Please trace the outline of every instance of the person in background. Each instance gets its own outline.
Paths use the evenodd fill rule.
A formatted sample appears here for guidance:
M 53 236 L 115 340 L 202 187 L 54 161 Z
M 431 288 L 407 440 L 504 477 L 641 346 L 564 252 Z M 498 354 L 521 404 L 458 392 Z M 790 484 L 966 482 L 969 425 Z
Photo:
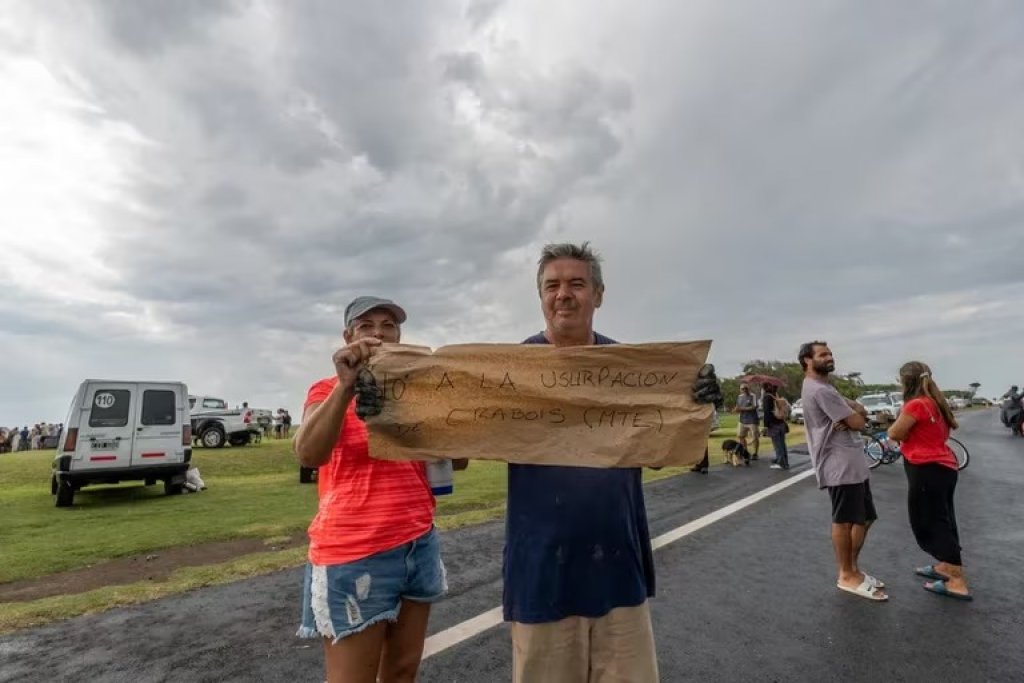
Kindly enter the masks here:
M 833 354 L 825 342 L 813 341 L 802 345 L 798 352 L 798 360 L 805 373 L 801 394 L 811 460 L 819 488 L 828 490 L 832 506 L 831 536 L 838 570 L 837 589 L 874 601 L 886 601 L 885 584 L 860 569 L 858 562 L 869 529 L 877 517 L 869 482 L 870 475 L 859 433 L 866 423 L 866 409 L 860 404 L 845 398 L 829 383 L 829 376 L 835 369 Z
M 741 384 L 740 391 L 734 411 L 739 414 L 739 423 L 737 433 L 737 439 L 751 454 L 752 459 L 757 460 L 759 447 L 759 423 L 756 397 L 752 394 L 747 384 Z
M 788 425 L 786 421 L 786 399 L 778 395 L 778 387 L 771 384 L 765 384 L 762 402 L 762 409 L 765 431 L 771 440 L 775 454 L 770 468 L 786 470 L 790 469 L 786 440 L 786 434 L 788 430 Z
M 284 410 L 282 416 L 282 423 L 281 427 L 282 433 L 282 438 L 286 439 L 290 437 L 290 430 L 292 422 L 292 419 L 289 412 L 286 410 Z
M 703 474 L 707 474 L 709 469 L 709 444 L 705 444 L 704 458 L 698 463 L 692 467 L 690 471 Z M 711 432 L 716 431 L 720 426 L 720 419 L 717 406 L 712 416 Z
M 963 571 L 960 541 L 954 503 L 959 468 L 956 458 L 947 444 L 951 430 L 958 429 L 958 423 L 944 395 L 932 377 L 931 369 L 923 362 L 913 361 L 903 365 L 899 373 L 905 401 L 899 416 L 888 431 L 889 438 L 900 443 L 908 485 L 908 509 L 910 525 L 919 547 L 937 560 L 935 564 L 916 569 L 914 573 L 929 579 L 923 586 L 927 591 L 961 600 L 972 600 Z

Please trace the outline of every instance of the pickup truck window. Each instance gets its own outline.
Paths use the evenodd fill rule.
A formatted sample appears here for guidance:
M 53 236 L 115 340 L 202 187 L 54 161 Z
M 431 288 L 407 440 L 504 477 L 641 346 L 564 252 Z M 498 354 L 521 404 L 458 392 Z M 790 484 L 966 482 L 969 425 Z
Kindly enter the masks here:
M 227 409 L 227 405 L 225 401 L 214 399 L 203 399 L 203 408 L 223 409 Z

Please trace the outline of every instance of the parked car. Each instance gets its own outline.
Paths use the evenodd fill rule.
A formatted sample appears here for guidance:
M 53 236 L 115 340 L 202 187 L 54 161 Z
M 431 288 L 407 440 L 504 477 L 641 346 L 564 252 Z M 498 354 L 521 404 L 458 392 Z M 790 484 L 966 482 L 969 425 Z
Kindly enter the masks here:
M 130 480 L 143 480 L 148 487 L 162 479 L 166 495 L 174 495 L 182 492 L 191 459 L 191 427 L 187 409 L 187 386 L 179 382 L 134 382 L 99 380 L 84 380 L 75 393 L 57 447 L 51 479 L 51 494 L 56 496 L 56 507 L 71 507 L 76 492 L 87 485 L 112 484 Z
M 960 397 L 950 397 L 947 401 L 951 409 L 956 410 L 961 410 L 967 408 L 970 404 L 967 398 Z
M 976 397 L 971 400 L 971 405 L 974 406 L 990 407 L 994 404 L 991 401 L 983 397 Z
M 902 401 L 896 398 L 896 394 L 889 393 L 866 394 L 857 399 L 860 404 L 864 406 L 867 412 L 867 419 L 870 424 L 875 426 L 888 423 L 899 415 Z
M 790 421 L 796 424 L 804 424 L 804 415 L 802 403 L 802 400 L 799 399 L 791 405 Z
M 189 399 L 191 423 L 193 438 L 204 446 L 211 448 L 220 448 L 226 443 L 236 446 L 243 446 L 249 444 L 255 435 L 259 434 L 259 425 L 254 421 L 252 409 L 230 409 L 226 401 L 220 398 L 209 396 L 199 396 L 189 395 Z

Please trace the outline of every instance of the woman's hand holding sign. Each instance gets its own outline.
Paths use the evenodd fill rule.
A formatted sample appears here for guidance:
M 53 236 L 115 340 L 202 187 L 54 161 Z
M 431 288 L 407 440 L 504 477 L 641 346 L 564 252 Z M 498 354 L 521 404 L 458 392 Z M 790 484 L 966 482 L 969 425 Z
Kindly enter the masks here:
M 371 337 L 360 339 L 338 349 L 333 355 L 332 359 L 337 376 L 339 380 L 339 384 L 342 389 L 352 389 L 355 385 L 359 375 L 372 355 L 381 344 L 380 340 Z

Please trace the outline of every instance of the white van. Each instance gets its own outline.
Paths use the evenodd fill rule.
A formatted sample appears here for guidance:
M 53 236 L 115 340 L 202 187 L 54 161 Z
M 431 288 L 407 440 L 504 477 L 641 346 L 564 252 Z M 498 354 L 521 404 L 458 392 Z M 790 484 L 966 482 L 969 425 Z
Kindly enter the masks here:
M 166 495 L 181 494 L 192 454 L 187 385 L 179 382 L 138 382 L 86 380 L 79 387 L 72 401 L 53 465 L 51 491 L 58 507 L 72 506 L 75 491 L 89 484 L 112 484 L 128 480 L 142 480 L 149 486 L 162 479 Z

